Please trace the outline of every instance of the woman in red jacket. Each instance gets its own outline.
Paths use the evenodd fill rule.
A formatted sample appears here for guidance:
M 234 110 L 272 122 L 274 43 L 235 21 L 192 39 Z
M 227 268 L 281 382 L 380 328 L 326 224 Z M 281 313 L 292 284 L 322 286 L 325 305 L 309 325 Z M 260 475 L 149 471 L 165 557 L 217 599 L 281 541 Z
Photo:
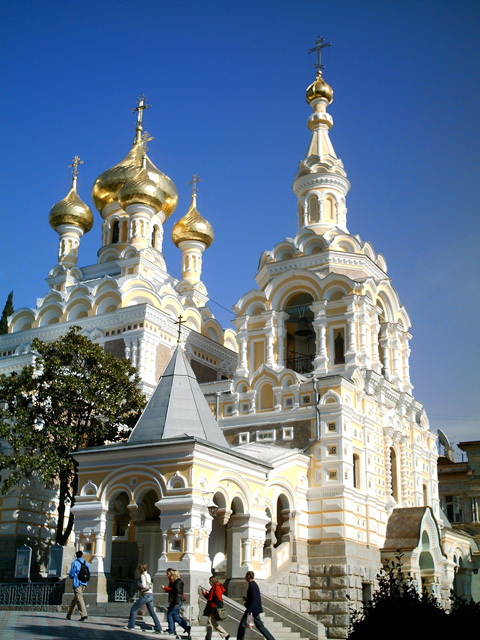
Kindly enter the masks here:
M 222 639 L 229 640 L 230 636 L 219 623 L 216 613 L 218 609 L 221 609 L 225 606 L 222 599 L 225 589 L 216 576 L 212 576 L 208 579 L 211 586 L 210 591 L 203 590 L 203 594 L 207 599 L 207 603 L 203 613 L 203 615 L 208 616 L 206 632 L 206 640 L 211 640 L 213 629 L 215 629 L 220 635 Z

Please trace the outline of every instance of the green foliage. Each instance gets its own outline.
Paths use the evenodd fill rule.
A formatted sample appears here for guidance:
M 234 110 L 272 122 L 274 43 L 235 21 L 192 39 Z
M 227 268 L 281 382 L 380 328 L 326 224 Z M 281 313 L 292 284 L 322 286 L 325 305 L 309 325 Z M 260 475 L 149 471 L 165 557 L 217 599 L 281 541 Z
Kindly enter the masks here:
M 14 313 L 13 300 L 13 291 L 11 291 L 7 298 L 0 321 L 0 335 L 8 334 L 8 317 Z
M 349 640 L 383 640 L 388 635 L 392 634 L 396 637 L 405 637 L 409 640 L 428 638 L 432 637 L 438 640 L 455 637 L 464 638 L 474 628 L 480 628 L 480 604 L 452 595 L 452 605 L 449 613 L 444 610 L 434 596 L 425 591 L 421 594 L 417 591 L 412 576 L 405 574 L 402 569 L 402 552 L 397 552 L 394 559 L 386 563 L 378 575 L 378 587 L 371 602 L 365 603 L 362 611 L 350 610 L 350 621 Z
M 6 441 L 0 454 L 0 469 L 8 469 L 2 488 L 3 495 L 15 487 L 42 481 L 48 486 L 58 488 L 60 492 L 56 542 L 64 545 L 73 526 L 73 515 L 64 523 L 65 505 L 73 505 L 77 486 L 77 465 L 71 453 L 85 447 L 90 447 L 124 439 L 128 436 L 145 404 L 145 399 L 138 387 L 139 379 L 136 371 L 129 361 L 116 358 L 80 334 L 80 327 L 73 327 L 67 334 L 55 341 L 48 343 L 36 339 L 31 343 L 36 356 L 33 363 L 24 367 L 20 372 L 0 376 L 0 437 Z

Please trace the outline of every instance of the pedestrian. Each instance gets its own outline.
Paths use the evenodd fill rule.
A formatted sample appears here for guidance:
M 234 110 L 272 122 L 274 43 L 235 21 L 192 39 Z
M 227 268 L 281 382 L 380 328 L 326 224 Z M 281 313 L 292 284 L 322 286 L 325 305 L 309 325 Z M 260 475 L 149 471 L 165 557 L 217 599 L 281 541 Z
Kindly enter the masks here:
M 203 589 L 203 594 L 207 599 L 207 603 L 203 613 L 203 615 L 208 616 L 205 640 L 211 640 L 213 631 L 214 628 L 220 635 L 222 639 L 229 640 L 230 636 L 219 623 L 218 611 L 224 609 L 224 604 L 222 598 L 226 588 L 220 583 L 218 577 L 212 575 L 209 579 L 209 582 L 211 587 L 209 591 Z
M 83 597 L 83 594 L 90 576 L 90 566 L 83 558 L 83 551 L 79 550 L 76 553 L 76 558 L 72 563 L 69 573 L 69 577 L 73 579 L 73 588 L 74 596 L 69 608 L 66 618 L 70 620 L 72 615 L 77 607 L 78 607 L 81 616 L 79 621 L 84 622 L 88 617 Z
M 184 584 L 178 571 L 174 569 L 170 569 L 166 572 L 170 579 L 169 606 L 167 611 L 168 629 L 168 634 L 175 634 L 175 623 L 179 624 L 184 630 L 190 639 L 191 626 L 187 622 L 179 613 L 184 601 Z
M 153 620 L 155 629 L 147 631 L 153 633 L 160 634 L 162 630 L 160 622 L 155 612 L 153 601 L 153 584 L 150 576 L 147 570 L 148 568 L 147 564 L 144 563 L 139 565 L 140 576 L 137 582 L 139 589 L 140 597 L 134 603 L 131 608 L 127 628 L 130 629 L 134 629 L 137 612 L 143 605 L 145 605 Z
M 245 578 L 248 584 L 247 595 L 245 599 L 245 611 L 240 621 L 237 633 L 237 640 L 244 640 L 247 624 L 247 618 L 250 613 L 253 617 L 253 622 L 260 633 L 268 640 L 276 640 L 266 628 L 261 620 L 260 615 L 263 611 L 261 600 L 260 590 L 257 584 L 254 580 L 254 571 L 247 571 Z

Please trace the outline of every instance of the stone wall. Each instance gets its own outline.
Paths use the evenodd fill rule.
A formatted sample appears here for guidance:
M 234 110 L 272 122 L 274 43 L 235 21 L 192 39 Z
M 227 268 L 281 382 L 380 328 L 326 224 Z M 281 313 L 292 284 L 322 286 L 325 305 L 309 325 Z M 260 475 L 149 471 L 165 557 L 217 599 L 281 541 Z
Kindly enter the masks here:
M 368 589 L 370 585 L 374 586 L 376 577 L 381 565 L 379 549 L 371 548 L 352 542 L 343 541 L 341 542 L 324 542 L 310 545 L 310 613 L 326 626 L 328 638 L 346 638 L 348 634 L 349 616 L 349 607 L 357 608 L 361 607 L 364 594 Z

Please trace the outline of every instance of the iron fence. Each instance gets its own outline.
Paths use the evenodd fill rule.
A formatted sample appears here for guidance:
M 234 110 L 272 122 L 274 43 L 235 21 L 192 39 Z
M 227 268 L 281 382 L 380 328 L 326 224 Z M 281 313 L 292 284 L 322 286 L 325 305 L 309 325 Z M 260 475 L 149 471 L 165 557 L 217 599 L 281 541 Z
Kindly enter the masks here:
M 63 581 L 54 583 L 0 583 L 0 605 L 60 605 L 65 588 L 65 583 Z
M 137 581 L 133 580 L 129 580 L 115 579 L 113 583 L 113 588 L 109 588 L 109 600 L 113 600 L 115 602 L 127 602 L 131 600 L 135 595 L 138 590 L 138 586 Z

